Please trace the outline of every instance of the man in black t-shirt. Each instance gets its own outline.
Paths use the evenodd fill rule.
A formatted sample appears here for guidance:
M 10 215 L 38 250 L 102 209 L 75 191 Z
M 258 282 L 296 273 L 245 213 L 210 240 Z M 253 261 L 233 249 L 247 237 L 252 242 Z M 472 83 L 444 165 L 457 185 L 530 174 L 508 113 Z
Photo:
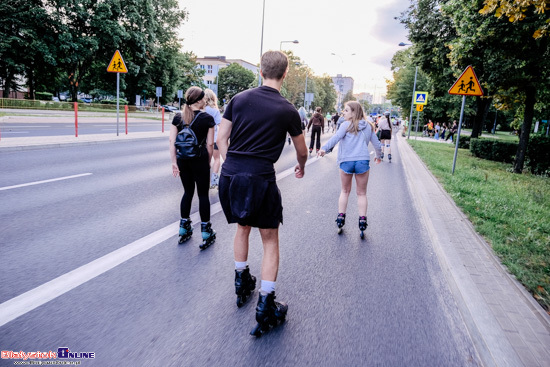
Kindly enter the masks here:
M 242 92 L 233 97 L 226 109 L 218 131 L 217 144 L 224 162 L 219 183 L 220 204 L 229 223 L 239 223 L 234 241 L 235 267 L 235 282 L 238 307 L 242 306 L 255 287 L 256 278 L 251 275 L 247 264 L 249 236 L 252 227 L 259 227 L 264 249 L 261 286 L 256 313 L 258 324 L 252 335 L 260 336 L 274 320 L 283 321 L 288 307 L 284 303 L 274 302 L 274 295 L 279 259 L 279 237 L 278 228 L 283 219 L 282 214 L 282 200 L 276 182 L 274 164 L 279 158 L 284 147 L 286 134 L 290 134 L 296 150 L 298 164 L 295 167 L 295 176 L 302 179 L 307 158 L 307 149 L 301 127 L 301 119 L 295 107 L 280 95 L 280 90 L 288 69 L 288 59 L 284 53 L 277 51 L 267 51 L 261 58 L 261 74 L 263 78 L 263 86 Z

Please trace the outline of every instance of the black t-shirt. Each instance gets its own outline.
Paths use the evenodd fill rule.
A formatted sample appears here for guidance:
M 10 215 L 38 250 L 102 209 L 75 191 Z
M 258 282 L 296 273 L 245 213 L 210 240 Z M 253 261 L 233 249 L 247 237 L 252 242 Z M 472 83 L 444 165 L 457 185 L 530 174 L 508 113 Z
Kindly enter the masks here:
M 209 128 L 213 127 L 215 126 L 215 122 L 212 116 L 205 112 L 196 110 L 198 111 L 194 111 L 195 116 L 197 116 L 191 127 L 191 128 L 195 134 L 199 144 L 203 146 L 204 149 L 206 149 L 206 145 L 205 143 Z M 181 113 L 177 113 L 174 117 L 172 123 L 178 129 L 178 133 L 182 130 L 183 126 L 183 119 Z M 199 117 L 196 115 L 200 113 Z
M 285 142 L 287 132 L 292 136 L 302 135 L 301 120 L 296 108 L 275 89 L 267 86 L 262 86 L 239 93 L 233 97 L 226 109 L 223 117 L 233 123 L 230 136 L 230 144 L 228 148 L 228 154 L 250 156 L 265 158 L 274 163 L 280 158 Z

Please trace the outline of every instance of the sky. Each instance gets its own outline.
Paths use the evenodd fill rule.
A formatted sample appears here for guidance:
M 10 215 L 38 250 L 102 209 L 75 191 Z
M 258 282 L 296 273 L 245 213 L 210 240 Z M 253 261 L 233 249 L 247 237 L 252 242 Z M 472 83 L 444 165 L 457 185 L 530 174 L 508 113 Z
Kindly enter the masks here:
M 401 42 L 408 43 L 406 28 L 395 19 L 411 5 L 409 0 L 265 0 L 265 9 L 263 39 L 263 52 L 270 50 L 290 50 L 311 68 L 316 76 L 340 74 L 354 78 L 354 93 L 367 92 L 375 95 L 375 101 L 386 91 L 386 79 L 392 79 L 391 59 L 395 52 L 403 48 L 397 45 Z M 212 56 L 225 56 L 231 59 L 242 59 L 254 64 L 259 63 L 262 44 L 262 18 L 263 0 L 179 0 L 180 7 L 188 11 L 188 17 L 180 27 L 179 34 L 183 41 L 183 51 L 191 51 L 199 57 Z M 281 42 L 299 40 L 298 44 Z

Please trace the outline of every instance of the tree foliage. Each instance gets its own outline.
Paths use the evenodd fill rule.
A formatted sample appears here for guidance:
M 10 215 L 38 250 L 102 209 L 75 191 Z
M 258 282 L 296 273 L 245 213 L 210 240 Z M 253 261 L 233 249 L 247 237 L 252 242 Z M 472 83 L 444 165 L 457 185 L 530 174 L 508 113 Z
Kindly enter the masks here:
M 201 75 L 196 69 L 193 55 L 181 51 L 181 41 L 177 37 L 177 28 L 186 19 L 187 13 L 179 9 L 178 0 L 8 0 L 0 2 L 0 76 L 5 90 L 15 89 L 15 75 L 25 76 L 29 92 L 29 98 L 33 98 L 35 90 L 56 93 L 68 90 L 74 102 L 79 92 L 100 95 L 113 95 L 116 90 L 116 75 L 106 72 L 107 65 L 116 50 L 120 50 L 128 70 L 128 74 L 121 74 L 121 91 L 127 95 L 139 94 L 153 97 L 157 86 L 163 86 L 163 102 L 172 98 L 176 90 L 194 84 L 201 84 Z
M 545 11 L 550 10 L 550 1 L 546 0 L 524 0 L 520 1 L 504 0 L 484 0 L 484 6 L 478 13 L 485 15 L 493 13 L 498 18 L 506 16 L 510 22 L 518 22 L 527 18 L 527 14 L 536 14 L 542 19 L 544 19 L 544 24 L 541 24 L 534 32 L 532 36 L 536 39 L 546 36 L 550 36 L 550 19 Z
M 230 99 L 235 95 L 254 86 L 254 82 L 256 78 L 253 72 L 243 67 L 237 63 L 233 63 L 225 68 L 219 70 L 218 77 L 218 81 L 219 89 L 218 94 L 220 98 Z

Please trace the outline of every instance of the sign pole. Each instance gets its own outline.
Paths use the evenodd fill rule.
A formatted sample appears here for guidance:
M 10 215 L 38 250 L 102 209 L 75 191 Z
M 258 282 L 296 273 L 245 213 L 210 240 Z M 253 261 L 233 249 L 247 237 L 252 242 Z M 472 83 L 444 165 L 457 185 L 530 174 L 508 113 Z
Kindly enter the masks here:
M 119 85 L 120 73 L 116 73 L 117 77 L 117 136 L 119 136 Z
M 457 157 L 461 128 L 462 123 L 466 97 L 466 95 L 463 95 L 462 105 L 461 110 L 459 122 L 457 135 L 456 139 L 456 143 L 454 156 L 452 170 L 452 174 L 454 175 L 455 168 Z
M 411 104 L 411 109 L 410 111 L 408 135 L 407 139 L 410 139 L 410 132 L 412 125 L 413 111 L 415 91 L 416 91 L 417 76 L 418 66 L 416 66 L 415 72 L 415 76 L 413 88 L 413 94 Z
M 417 140 L 418 131 L 419 117 L 419 112 L 421 111 L 417 111 L 416 127 L 415 134 L 415 140 Z

